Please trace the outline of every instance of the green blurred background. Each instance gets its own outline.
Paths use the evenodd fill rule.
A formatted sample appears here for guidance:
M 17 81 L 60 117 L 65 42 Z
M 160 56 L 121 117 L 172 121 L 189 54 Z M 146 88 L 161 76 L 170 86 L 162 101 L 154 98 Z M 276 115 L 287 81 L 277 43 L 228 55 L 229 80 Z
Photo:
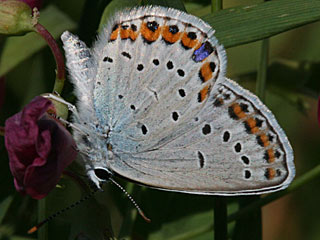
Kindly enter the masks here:
M 107 185 L 104 193 L 98 193 L 96 197 L 55 219 L 48 224 L 48 239 L 107 239 L 110 235 L 140 239 L 212 239 L 213 203 L 215 197 L 189 195 L 185 194 L 166 192 L 144 188 L 119 180 L 122 185 L 127 185 L 127 189 L 152 221 L 149 225 L 139 217 L 129 201 L 120 190 L 111 185 Z M 320 155 L 319 126 L 317 120 L 317 101 L 320 83 L 320 22 L 314 22 L 277 35 L 270 38 L 270 51 L 267 84 L 266 104 L 271 109 L 286 132 L 295 152 L 295 163 L 298 177 L 312 169 L 320 163 Z M 55 62 L 49 49 L 41 38 L 34 33 L 30 33 L 25 36 L 7 38 L 1 35 L 2 53 L 0 67 L 0 74 L 6 73 L 5 94 L 5 101 L 0 111 L 0 126 L 4 125 L 5 119 L 17 112 L 34 97 L 40 94 L 52 91 L 55 77 Z M 306 239 L 315 240 L 320 239 L 320 190 L 320 178 L 317 178 L 290 194 L 262 208 L 263 240 L 288 239 L 295 240 Z M 60 45 L 59 35 L 66 29 L 76 33 L 90 45 L 94 39 L 103 9 L 111 1 L 95 0 L 45 0 L 39 21 L 56 37 Z M 23 197 L 15 191 L 9 168 L 3 137 L 0 137 L 0 221 L 0 240 L 9 239 L 15 240 L 36 239 L 38 234 L 27 236 L 26 231 L 38 221 L 37 216 L 38 202 L 27 196 Z M 256 74 L 260 56 L 261 40 L 227 49 L 228 63 L 227 76 L 254 92 L 255 88 Z M 46 204 L 47 214 L 51 214 L 77 200 L 85 193 L 71 178 L 64 176 L 59 183 L 59 187 L 52 191 L 42 204 Z M 210 1 L 184 1 L 187 12 L 199 16 L 203 16 L 210 13 Z M 222 7 L 248 6 L 263 2 L 259 0 L 225 0 Z M 66 83 L 63 95 L 68 101 L 74 101 L 71 84 Z M 228 198 L 228 212 L 236 211 L 239 198 Z M 247 234 L 233 239 L 253 239 Z M 228 226 L 232 235 L 234 223 Z M 70 169 L 78 169 L 77 165 L 73 163 Z

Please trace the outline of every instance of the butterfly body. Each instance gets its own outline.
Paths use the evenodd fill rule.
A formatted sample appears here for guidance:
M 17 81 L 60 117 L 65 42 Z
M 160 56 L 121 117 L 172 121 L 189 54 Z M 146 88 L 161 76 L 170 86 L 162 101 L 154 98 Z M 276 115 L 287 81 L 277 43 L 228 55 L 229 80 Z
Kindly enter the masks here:
M 278 124 L 273 115 L 257 97 L 225 77 L 226 67 L 226 59 L 225 52 L 214 36 L 214 30 L 200 19 L 176 10 L 159 7 L 142 7 L 118 13 L 101 32 L 94 47 L 90 50 L 75 36 L 66 31 L 62 36 L 69 69 L 78 99 L 78 113 L 74 118 L 74 124 L 81 130 L 74 133 L 79 150 L 85 155 L 83 160 L 90 177 L 98 186 L 101 180 L 94 171 L 101 168 L 111 174 L 116 174 L 135 182 L 159 189 L 199 194 L 232 195 L 260 194 L 283 189 L 292 181 L 294 175 L 293 152 L 285 134 Z

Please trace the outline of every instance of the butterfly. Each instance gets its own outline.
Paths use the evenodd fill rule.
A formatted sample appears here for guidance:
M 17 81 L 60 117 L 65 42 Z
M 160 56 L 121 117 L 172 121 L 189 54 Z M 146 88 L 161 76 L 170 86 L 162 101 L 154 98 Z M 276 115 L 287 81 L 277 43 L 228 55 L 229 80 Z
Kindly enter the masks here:
M 294 178 L 295 170 L 293 159 L 293 151 L 285 134 L 271 112 L 257 97 L 225 76 L 227 63 L 225 50 L 215 37 L 214 31 L 207 23 L 196 17 L 174 9 L 153 6 L 130 9 L 118 12 L 100 32 L 94 46 L 90 49 L 76 36 L 67 31 L 61 37 L 66 56 L 67 65 L 78 101 L 76 107 L 72 106 L 74 137 L 88 175 L 97 186 L 114 176 L 118 176 L 139 184 L 163 190 L 196 194 L 221 195 L 247 195 L 268 193 L 286 188 Z

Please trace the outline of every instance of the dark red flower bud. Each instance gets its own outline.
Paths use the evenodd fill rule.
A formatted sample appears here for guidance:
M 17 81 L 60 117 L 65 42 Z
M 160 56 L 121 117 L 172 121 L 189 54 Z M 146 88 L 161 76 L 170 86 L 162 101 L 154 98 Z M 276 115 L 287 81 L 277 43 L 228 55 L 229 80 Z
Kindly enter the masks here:
M 41 8 L 43 1 L 41 0 L 18 0 L 24 2 L 29 5 L 32 10 L 35 6 L 38 10 Z
M 10 169 L 14 178 L 14 183 L 17 190 L 23 194 L 27 194 L 36 199 L 40 199 L 44 197 L 55 187 L 59 180 L 63 170 L 76 158 L 76 145 L 70 133 L 61 124 L 46 113 L 48 109 L 54 108 L 52 102 L 45 98 L 39 96 L 35 98 L 20 112 L 7 119 L 5 125 L 5 144 L 8 152 Z

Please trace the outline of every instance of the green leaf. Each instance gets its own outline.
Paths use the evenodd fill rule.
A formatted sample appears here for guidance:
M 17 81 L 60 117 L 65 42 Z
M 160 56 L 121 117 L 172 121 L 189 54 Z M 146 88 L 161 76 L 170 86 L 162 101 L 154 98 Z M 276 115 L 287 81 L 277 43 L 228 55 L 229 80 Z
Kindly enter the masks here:
M 320 0 L 311 0 L 307 1 L 303 0 L 282 0 L 280 1 L 273 1 L 242 7 L 231 8 L 220 11 L 214 14 L 210 14 L 202 17 L 202 19 L 210 24 L 216 31 L 216 36 L 223 45 L 227 48 L 263 39 L 289 30 L 315 21 L 320 20 Z
M 1 56 L 0 63 L 0 76 L 4 75 L 14 68 L 23 61 L 30 57 L 37 52 L 46 46 L 46 42 L 36 33 L 30 33 L 26 35 L 19 37 L 9 37 L 6 42 Z M 67 16 L 61 11 L 57 8 L 53 6 L 49 6 L 41 12 L 40 23 L 47 28 L 48 31 L 52 34 L 55 39 L 59 38 L 63 31 L 67 30 L 71 30 L 76 27 L 76 23 Z
M 7 198 L 3 200 L 0 204 L 0 224 L 2 224 L 4 218 L 12 202 L 13 198 L 12 196 L 8 196 Z

